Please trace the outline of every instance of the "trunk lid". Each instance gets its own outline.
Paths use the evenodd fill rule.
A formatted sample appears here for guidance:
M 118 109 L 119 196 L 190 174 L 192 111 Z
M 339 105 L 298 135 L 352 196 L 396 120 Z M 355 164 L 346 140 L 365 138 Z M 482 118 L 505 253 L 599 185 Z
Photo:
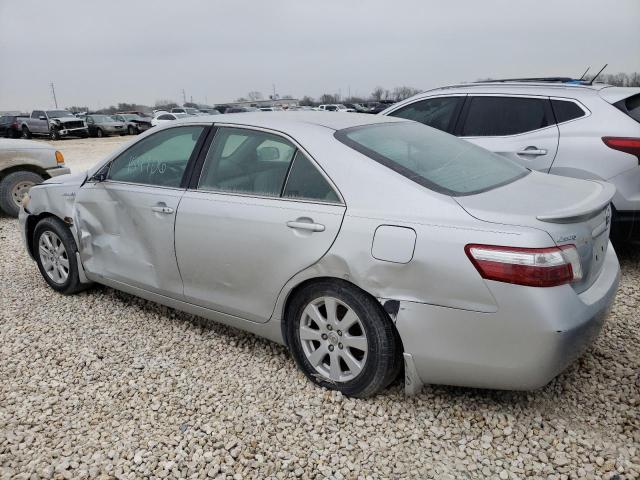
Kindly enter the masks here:
M 517 181 L 489 191 L 474 195 L 454 197 L 457 202 L 472 216 L 481 220 L 494 223 L 525 226 L 539 229 L 548 233 L 557 246 L 573 244 L 577 247 L 584 273 L 582 281 L 572 284 L 576 291 L 580 292 L 592 285 L 601 270 L 608 245 L 611 216 L 610 202 L 615 192 L 615 187 L 605 182 L 582 180 L 533 172 Z

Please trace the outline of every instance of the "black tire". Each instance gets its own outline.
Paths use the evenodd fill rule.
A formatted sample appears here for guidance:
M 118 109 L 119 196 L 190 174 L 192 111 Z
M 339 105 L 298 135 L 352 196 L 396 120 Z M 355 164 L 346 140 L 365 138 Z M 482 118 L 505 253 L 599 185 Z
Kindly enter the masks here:
M 49 135 L 51 140 L 58 140 L 60 139 L 60 135 L 59 131 L 55 128 L 51 128 L 50 131 L 50 135 Z
M 56 217 L 46 217 L 39 221 L 34 230 L 33 243 L 34 253 L 40 273 L 51 288 L 63 294 L 67 295 L 77 293 L 85 289 L 88 285 L 80 283 L 76 255 L 77 249 L 75 241 L 70 230 L 61 220 Z M 40 239 L 47 232 L 53 232 L 61 241 L 66 253 L 66 258 L 68 262 L 68 275 L 65 282 L 57 282 L 52 279 L 46 271 L 43 265 L 42 252 L 39 247 Z
M 128 128 L 128 134 L 131 135 L 135 135 L 136 133 L 136 129 L 132 126 L 130 125 Z
M 96 131 L 96 137 L 101 138 L 105 137 L 104 136 L 104 133 L 102 129 L 98 128 Z
M 29 139 L 33 138 L 32 137 L 31 133 L 26 125 L 22 127 L 22 138 Z
M 367 294 L 353 285 L 341 280 L 323 280 L 309 285 L 296 292 L 289 305 L 285 317 L 287 341 L 297 365 L 311 381 L 326 388 L 337 390 L 348 396 L 363 398 L 374 395 L 389 385 L 397 376 L 400 370 L 402 349 L 398 334 L 389 317 L 380 304 Z M 366 360 L 359 374 L 352 379 L 345 381 L 333 381 L 314 368 L 305 354 L 299 334 L 301 322 L 305 308 L 321 297 L 332 297 L 349 306 L 358 317 L 363 326 L 367 342 Z
M 20 209 L 21 196 L 28 191 L 28 184 L 36 185 L 43 181 L 43 177 L 31 171 L 16 171 L 5 176 L 0 182 L 0 209 L 12 217 L 17 217 Z

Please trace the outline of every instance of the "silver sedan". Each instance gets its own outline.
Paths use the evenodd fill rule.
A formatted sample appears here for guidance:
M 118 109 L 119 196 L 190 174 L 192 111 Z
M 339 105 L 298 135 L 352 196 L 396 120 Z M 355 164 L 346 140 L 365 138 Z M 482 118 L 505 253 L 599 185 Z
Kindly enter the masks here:
M 75 293 L 95 282 L 258 334 L 288 347 L 301 371 L 313 382 L 359 398 L 380 392 L 404 369 L 406 391 L 415 392 L 425 383 L 508 389 L 532 389 L 544 385 L 586 349 L 598 333 L 615 296 L 619 278 L 618 260 L 608 240 L 614 187 L 606 183 L 557 177 L 532 171 L 447 134 L 407 120 L 356 114 L 345 115 L 317 112 L 278 112 L 186 118 L 146 132 L 86 172 L 55 178 L 33 188 L 24 201 L 19 220 L 25 244 L 48 285 L 64 294 Z

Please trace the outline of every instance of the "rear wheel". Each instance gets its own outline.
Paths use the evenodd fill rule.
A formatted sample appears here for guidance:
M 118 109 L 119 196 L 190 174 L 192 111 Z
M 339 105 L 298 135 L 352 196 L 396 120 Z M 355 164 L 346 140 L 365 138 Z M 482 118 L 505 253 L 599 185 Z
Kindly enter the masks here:
M 19 212 L 23 196 L 28 192 L 31 187 L 42 182 L 44 178 L 36 173 L 28 171 L 18 171 L 9 174 L 0 181 L 0 208 L 10 216 L 17 217 Z
M 26 139 L 30 139 L 32 137 L 31 133 L 26 125 L 22 127 L 22 137 Z
M 399 340 L 391 321 L 379 303 L 362 291 L 347 282 L 337 280 L 314 283 L 297 292 L 287 310 L 287 340 L 298 366 L 310 380 L 319 385 L 340 391 L 346 395 L 357 397 L 365 397 L 376 394 L 394 380 L 399 371 L 401 348 Z
M 77 248 L 73 237 L 69 229 L 62 221 L 55 217 L 46 217 L 38 222 L 35 228 L 33 242 L 38 267 L 45 281 L 55 290 L 64 294 L 71 294 L 76 293 L 84 289 L 86 285 L 80 284 L 76 254 Z
M 104 133 L 102 129 L 98 128 L 96 132 L 96 136 L 99 138 L 100 138 L 104 137 Z

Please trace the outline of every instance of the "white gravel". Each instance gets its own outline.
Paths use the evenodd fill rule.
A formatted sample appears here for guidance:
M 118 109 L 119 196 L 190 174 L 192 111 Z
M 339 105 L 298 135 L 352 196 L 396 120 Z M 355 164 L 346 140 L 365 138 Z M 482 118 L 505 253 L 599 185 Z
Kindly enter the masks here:
M 400 382 L 373 399 L 355 400 L 312 386 L 296 368 L 286 350 L 270 342 L 100 286 L 76 296 L 64 297 L 49 289 L 21 245 L 16 220 L 0 216 L 0 478 L 338 478 L 462 478 L 625 479 L 640 478 L 640 315 L 640 248 L 628 248 L 619 252 L 623 270 L 622 287 L 603 333 L 585 356 L 541 391 L 521 393 L 443 387 L 426 387 L 418 397 L 405 398 Z M 78 150 L 67 156 L 68 162 L 98 160 L 71 142 L 92 144 L 93 152 L 115 147 L 116 139 L 64 141 Z

